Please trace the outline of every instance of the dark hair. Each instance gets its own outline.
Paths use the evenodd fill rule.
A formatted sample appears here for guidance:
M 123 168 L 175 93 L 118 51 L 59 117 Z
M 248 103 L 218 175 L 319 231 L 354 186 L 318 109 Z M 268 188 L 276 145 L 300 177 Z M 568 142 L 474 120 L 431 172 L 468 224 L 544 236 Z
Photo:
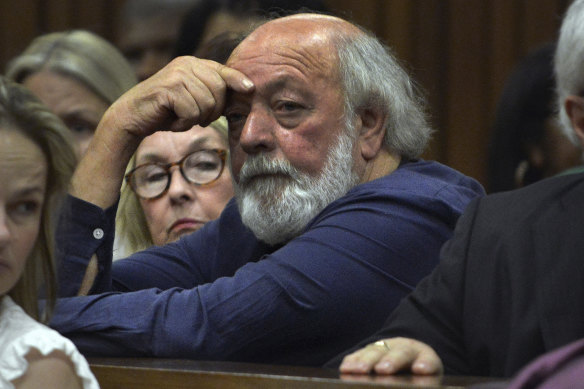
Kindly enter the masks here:
M 516 188 L 515 177 L 515 172 L 521 161 L 528 160 L 527 145 L 540 143 L 544 137 L 546 120 L 555 114 L 555 83 L 553 73 L 553 58 L 555 50 L 555 44 L 549 43 L 532 52 L 519 63 L 508 78 L 499 101 L 492 129 L 491 141 L 489 147 L 488 170 L 488 192 L 497 192 Z M 527 185 L 541 179 L 541 172 L 531 168 L 525 173 L 523 185 Z
M 209 20 L 214 14 L 220 11 L 224 11 L 242 18 L 272 18 L 299 12 L 312 12 L 325 13 L 329 12 L 323 0 L 202 0 L 185 15 L 182 21 L 175 47 L 174 56 L 189 55 L 193 55 L 200 46 L 202 37 Z
M 225 64 L 235 47 L 245 38 L 246 34 L 228 31 L 225 31 L 208 40 L 207 42 L 203 42 L 194 53 L 197 57 L 212 60 L 219 63 Z

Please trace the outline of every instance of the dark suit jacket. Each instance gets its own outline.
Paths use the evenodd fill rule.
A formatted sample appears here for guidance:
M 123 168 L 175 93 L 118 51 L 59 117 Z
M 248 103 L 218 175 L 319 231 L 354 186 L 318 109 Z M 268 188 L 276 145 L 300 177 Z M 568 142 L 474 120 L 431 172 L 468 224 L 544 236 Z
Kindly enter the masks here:
M 508 377 L 539 355 L 584 336 L 584 173 L 548 179 L 520 190 L 487 196 L 470 204 L 457 224 L 454 237 L 443 246 L 440 265 L 403 301 L 389 318 L 381 331 L 363 342 L 358 347 L 382 338 L 400 336 L 415 338 L 432 346 L 442 358 L 447 374 L 478 375 Z M 340 363 L 340 357 L 328 364 L 333 365 Z

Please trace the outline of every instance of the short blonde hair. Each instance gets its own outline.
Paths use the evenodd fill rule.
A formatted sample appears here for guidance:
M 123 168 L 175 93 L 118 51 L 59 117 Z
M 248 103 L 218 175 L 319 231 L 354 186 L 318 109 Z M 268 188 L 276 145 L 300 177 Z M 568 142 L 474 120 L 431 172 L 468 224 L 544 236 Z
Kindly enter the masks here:
M 62 199 L 67 190 L 70 178 L 77 163 L 69 131 L 60 119 L 56 116 L 25 88 L 0 75 L 0 126 L 8 127 L 22 133 L 41 148 L 47 162 L 48 172 L 44 206 L 42 210 L 39 234 L 32 251 L 26 263 L 22 276 L 15 286 L 8 294 L 30 315 L 36 319 L 41 319 L 38 307 L 39 288 L 44 287 L 44 295 L 47 300 L 46 308 L 42 319 L 46 321 L 49 317 L 56 298 L 56 285 L 54 251 L 54 222 Z
M 125 92 L 138 82 L 130 65 L 117 48 L 101 37 L 88 31 L 80 30 L 50 33 L 38 37 L 32 41 L 22 54 L 14 58 L 8 65 L 6 72 L 7 77 L 21 83 L 30 75 L 45 70 L 71 77 L 80 81 L 107 103 L 111 104 Z
M 128 255 L 132 253 L 146 249 L 154 244 L 147 223 L 146 218 L 137 196 L 125 181 L 122 185 L 120 200 L 116 218 L 116 236 L 123 245 L 123 247 Z M 227 123 L 225 118 L 221 117 L 208 126 L 217 131 L 227 145 Z M 127 167 L 126 173 L 135 168 L 136 164 L 136 154 L 134 154 L 131 159 Z

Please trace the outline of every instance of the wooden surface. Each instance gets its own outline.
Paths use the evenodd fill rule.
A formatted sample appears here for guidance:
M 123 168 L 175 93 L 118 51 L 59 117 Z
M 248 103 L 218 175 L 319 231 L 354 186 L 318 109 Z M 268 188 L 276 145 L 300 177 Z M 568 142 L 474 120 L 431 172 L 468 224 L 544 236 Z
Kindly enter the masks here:
M 260 388 L 264 389 L 279 388 L 316 388 L 320 389 L 337 388 L 353 389 L 382 387 L 399 388 L 465 388 L 473 384 L 489 381 L 488 379 L 473 377 L 420 377 L 402 376 L 386 377 L 376 376 L 340 375 L 336 370 L 330 369 L 222 362 L 214 362 L 183 360 L 128 358 L 94 358 L 89 360 L 91 368 L 100 383 L 102 389 L 136 389 L 141 388 L 158 389 L 184 389 L 189 388 L 232 389 Z

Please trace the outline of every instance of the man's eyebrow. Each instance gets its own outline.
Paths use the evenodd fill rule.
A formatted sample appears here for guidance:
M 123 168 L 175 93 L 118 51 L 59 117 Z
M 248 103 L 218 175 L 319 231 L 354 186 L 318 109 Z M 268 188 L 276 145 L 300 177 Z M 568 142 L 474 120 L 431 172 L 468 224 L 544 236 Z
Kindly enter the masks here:
M 266 90 L 272 92 L 276 90 L 282 89 L 289 86 L 299 85 L 300 80 L 296 77 L 289 74 L 283 74 L 265 83 L 266 84 L 262 87 Z
M 287 85 L 290 81 L 294 81 L 294 78 L 291 77 L 287 75 L 286 76 L 282 76 L 275 79 L 271 80 L 266 83 L 266 89 L 277 89 L 282 88 Z

